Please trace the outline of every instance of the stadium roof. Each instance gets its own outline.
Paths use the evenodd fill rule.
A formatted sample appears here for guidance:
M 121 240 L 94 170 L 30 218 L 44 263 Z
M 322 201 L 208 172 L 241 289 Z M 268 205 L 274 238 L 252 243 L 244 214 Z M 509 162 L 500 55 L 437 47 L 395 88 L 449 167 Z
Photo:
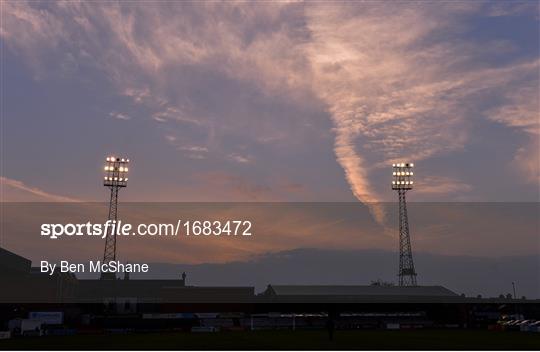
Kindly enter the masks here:
M 384 286 L 372 285 L 368 286 L 322 285 L 268 285 L 267 289 L 258 296 L 259 300 L 276 303 L 357 303 L 361 304 L 384 303 L 441 303 L 462 302 L 464 298 L 449 290 L 441 286 L 409 286 L 405 287 L 395 286 Z
M 374 285 L 366 286 L 325 285 L 269 285 L 264 294 L 280 296 L 317 296 L 321 295 L 328 296 L 406 296 L 455 297 L 457 294 L 441 286 L 378 286 Z

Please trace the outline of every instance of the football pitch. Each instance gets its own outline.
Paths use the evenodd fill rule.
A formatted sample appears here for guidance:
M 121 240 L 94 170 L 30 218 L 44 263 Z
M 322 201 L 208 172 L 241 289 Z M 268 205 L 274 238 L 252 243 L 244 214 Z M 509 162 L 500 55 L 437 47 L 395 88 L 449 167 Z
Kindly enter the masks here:
M 427 349 L 446 350 L 450 349 L 501 350 L 505 349 L 524 350 L 540 350 L 540 335 L 535 333 L 505 332 L 465 330 L 362 331 L 336 331 L 332 342 L 325 331 L 273 331 L 199 333 L 168 332 L 164 333 L 145 333 L 59 336 L 27 337 L 0 341 L 0 349 L 31 349 L 48 350 L 67 349 L 72 350 L 87 349 L 150 349 L 154 350 L 173 349 L 186 350 L 261 349 L 300 350 L 315 349 Z

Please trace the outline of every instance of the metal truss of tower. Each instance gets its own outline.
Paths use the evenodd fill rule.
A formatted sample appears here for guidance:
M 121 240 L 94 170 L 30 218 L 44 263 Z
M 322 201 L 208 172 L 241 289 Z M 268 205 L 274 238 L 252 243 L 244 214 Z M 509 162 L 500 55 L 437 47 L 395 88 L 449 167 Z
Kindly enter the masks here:
M 416 274 L 413 261 L 411 243 L 410 239 L 406 200 L 406 189 L 398 189 L 399 201 L 399 248 L 400 252 L 399 267 L 399 286 L 417 286 Z

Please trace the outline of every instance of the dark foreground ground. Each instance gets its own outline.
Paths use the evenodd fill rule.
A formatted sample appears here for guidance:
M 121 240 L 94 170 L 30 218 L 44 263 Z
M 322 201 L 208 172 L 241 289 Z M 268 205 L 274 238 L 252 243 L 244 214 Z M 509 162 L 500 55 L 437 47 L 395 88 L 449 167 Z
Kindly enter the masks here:
M 62 349 L 76 350 L 83 349 L 207 349 L 215 350 L 226 349 L 401 349 L 486 349 L 493 350 L 510 349 L 517 350 L 521 349 L 536 350 L 540 349 L 540 334 L 532 333 L 458 330 L 415 330 L 413 331 L 336 331 L 333 341 L 329 341 L 326 331 L 265 331 L 243 332 L 203 333 L 158 333 L 111 335 L 92 335 L 29 337 L 0 341 L 0 349 L 37 349 L 41 350 Z

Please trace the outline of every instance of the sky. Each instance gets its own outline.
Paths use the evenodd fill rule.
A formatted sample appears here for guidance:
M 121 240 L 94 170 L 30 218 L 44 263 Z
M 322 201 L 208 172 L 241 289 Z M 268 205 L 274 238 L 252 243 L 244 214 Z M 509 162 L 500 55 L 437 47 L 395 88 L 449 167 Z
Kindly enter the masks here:
M 539 10 L 537 1 L 356 3 L 352 2 L 204 2 L 40 2 L 2 1 L 1 42 L 2 46 L 3 120 L 2 180 L 4 200 L 104 200 L 107 191 L 100 186 L 104 158 L 112 153 L 132 159 L 130 186 L 123 199 L 142 201 L 389 201 L 395 197 L 389 186 L 392 162 L 411 161 L 417 165 L 416 189 L 409 196 L 414 201 L 537 201 L 539 196 Z
M 415 189 L 407 194 L 410 202 L 538 202 L 540 194 L 539 43 L 539 5 L 537 1 L 334 2 L 78 2 L 2 1 L 0 30 L 2 102 L 1 201 L 107 201 L 107 190 L 102 184 L 104 159 L 111 154 L 131 158 L 129 185 L 120 195 L 123 202 L 340 202 L 366 204 L 379 227 L 355 237 L 316 240 L 297 218 L 285 219 L 296 223 L 296 239 L 275 244 L 227 245 L 228 251 L 207 248 L 206 258 L 195 251 L 180 257 L 171 252 L 170 261 L 211 261 L 219 251 L 219 261 L 250 258 L 252 254 L 306 247 L 375 248 L 395 250 L 395 239 L 384 236 L 388 223 L 395 224 L 377 204 L 397 200 L 390 186 L 392 162 L 415 162 Z M 466 231 L 428 227 L 413 240 L 413 247 L 426 252 L 453 255 L 521 255 L 538 254 L 538 219 L 531 216 L 517 237 L 508 237 L 502 229 L 490 240 L 490 229 L 476 224 Z M 496 223 L 513 224 L 521 219 L 502 212 Z M 484 231 L 473 246 L 461 245 L 467 236 Z M 450 210 L 447 222 L 471 221 L 463 214 L 456 218 Z M 350 227 L 340 233 L 350 236 Z

